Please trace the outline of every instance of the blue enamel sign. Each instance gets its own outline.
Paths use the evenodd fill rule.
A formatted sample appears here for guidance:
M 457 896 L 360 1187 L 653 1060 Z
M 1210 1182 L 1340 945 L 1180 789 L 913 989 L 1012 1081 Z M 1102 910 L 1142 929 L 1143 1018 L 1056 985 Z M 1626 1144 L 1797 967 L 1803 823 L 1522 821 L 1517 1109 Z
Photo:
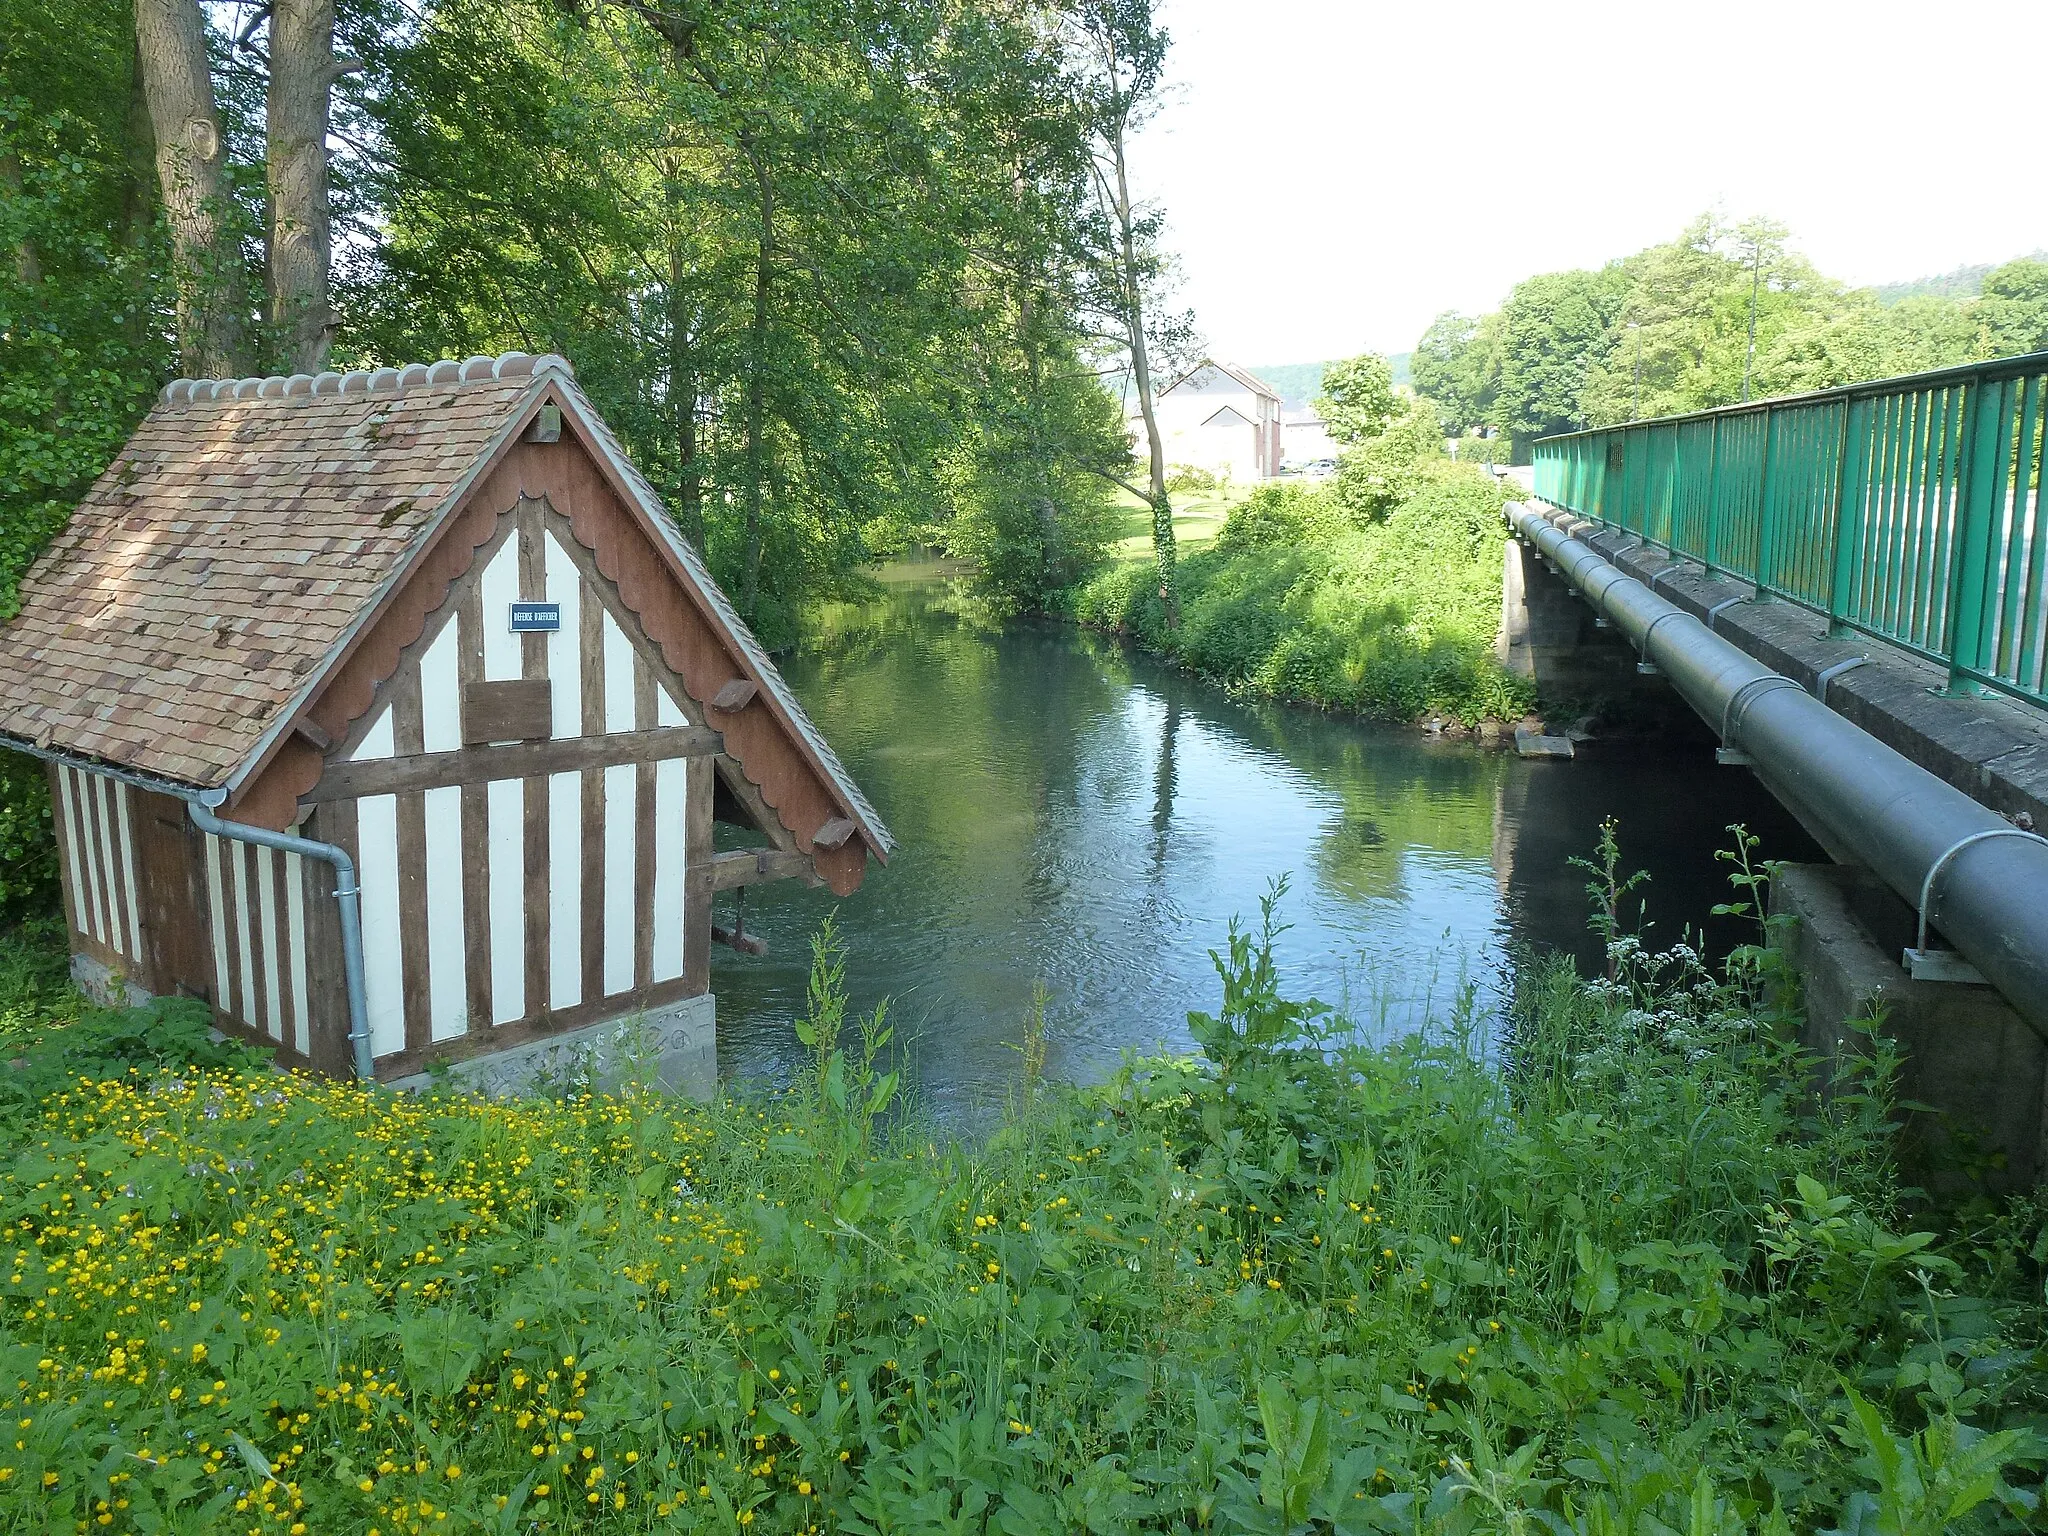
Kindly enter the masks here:
M 516 602 L 509 605 L 509 627 L 512 632 L 552 632 L 560 629 L 560 604 L 553 602 Z

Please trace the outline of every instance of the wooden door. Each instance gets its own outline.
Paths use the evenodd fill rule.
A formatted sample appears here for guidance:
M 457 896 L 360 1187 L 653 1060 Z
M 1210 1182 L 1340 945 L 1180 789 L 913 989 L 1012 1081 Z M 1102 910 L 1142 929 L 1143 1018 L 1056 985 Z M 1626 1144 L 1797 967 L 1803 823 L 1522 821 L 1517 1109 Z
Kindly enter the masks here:
M 169 796 L 138 792 L 135 797 L 136 880 L 146 973 L 136 979 L 153 994 L 192 996 L 214 1004 L 214 975 L 207 938 L 209 917 L 202 874 L 203 849 L 184 802 Z

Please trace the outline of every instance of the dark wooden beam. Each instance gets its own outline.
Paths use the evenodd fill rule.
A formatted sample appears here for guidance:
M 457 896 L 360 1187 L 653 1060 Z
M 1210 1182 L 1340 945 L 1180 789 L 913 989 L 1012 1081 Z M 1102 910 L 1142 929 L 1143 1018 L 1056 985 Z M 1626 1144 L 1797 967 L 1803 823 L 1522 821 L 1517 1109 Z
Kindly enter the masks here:
M 711 701 L 711 708 L 723 712 L 735 712 L 742 709 L 751 702 L 758 692 L 758 685 L 750 679 L 739 678 L 728 682 L 719 689 Z
M 834 817 L 825 822 L 812 837 L 813 846 L 829 849 L 835 849 L 843 845 L 855 830 L 854 822 L 842 817 Z
M 530 778 L 556 773 L 670 759 L 711 755 L 720 749 L 722 739 L 716 731 L 690 725 L 649 730 L 492 746 L 466 747 L 456 751 L 330 764 L 320 781 L 300 801 L 309 804 L 509 778 Z
M 549 738 L 552 727 L 551 683 L 546 677 L 497 681 L 469 681 L 461 688 L 462 739 L 465 746 L 480 746 L 502 742 L 530 741 Z
M 716 854 L 711 860 L 713 890 L 725 890 L 752 884 L 787 878 L 801 878 L 813 885 L 821 883 L 808 857 L 800 853 L 774 849 L 734 851 Z
M 334 744 L 330 735 L 309 717 L 303 716 L 293 722 L 292 731 L 319 752 L 325 754 Z

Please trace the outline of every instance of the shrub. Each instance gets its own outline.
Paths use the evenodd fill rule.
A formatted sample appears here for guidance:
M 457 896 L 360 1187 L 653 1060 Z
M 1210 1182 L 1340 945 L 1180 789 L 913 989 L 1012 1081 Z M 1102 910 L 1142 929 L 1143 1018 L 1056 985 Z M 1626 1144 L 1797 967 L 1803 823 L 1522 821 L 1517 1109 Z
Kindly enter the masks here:
M 1081 622 L 1123 633 L 1228 687 L 1386 718 L 1409 719 L 1435 714 L 1465 721 L 1518 716 L 1533 704 L 1531 688 L 1499 667 L 1490 649 L 1499 623 L 1504 491 L 1493 476 L 1441 459 L 1412 467 L 1406 497 L 1392 513 L 1356 526 L 1329 489 L 1282 483 L 1262 486 L 1230 513 L 1211 548 L 1190 554 L 1180 565 L 1181 625 L 1167 630 L 1149 562 L 1112 568 L 1076 591 L 1072 609 Z
M 1343 513 L 1324 489 L 1293 482 L 1268 482 L 1257 487 L 1228 514 L 1213 543 L 1216 550 L 1231 551 L 1278 546 L 1288 547 L 1338 531 L 1343 525 Z
M 1382 433 L 1344 451 L 1339 457 L 1337 473 L 1330 485 L 1335 496 L 1357 522 L 1368 523 L 1384 517 L 1411 496 L 1423 480 L 1427 467 L 1445 462 L 1443 433 L 1433 404 L 1418 398 Z

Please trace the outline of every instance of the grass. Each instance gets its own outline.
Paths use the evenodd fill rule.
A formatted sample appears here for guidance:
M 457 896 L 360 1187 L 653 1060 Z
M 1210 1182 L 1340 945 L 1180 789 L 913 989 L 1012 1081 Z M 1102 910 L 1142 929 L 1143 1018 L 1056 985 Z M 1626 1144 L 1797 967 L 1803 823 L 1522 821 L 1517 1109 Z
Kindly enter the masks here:
M 1332 488 L 1282 482 L 1238 496 L 1214 525 L 1219 503 L 1199 503 L 1187 526 L 1212 531 L 1206 543 L 1189 542 L 1178 566 L 1180 624 L 1170 625 L 1158 595 L 1144 528 L 1117 546 L 1127 557 L 1073 591 L 1069 607 L 1082 622 L 1121 633 L 1230 689 L 1383 718 L 1411 720 L 1435 716 L 1465 723 L 1518 717 L 1534 704 L 1532 689 L 1499 667 L 1491 650 L 1501 617 L 1501 492 L 1490 475 L 1444 463 L 1410 471 L 1403 498 L 1384 517 L 1351 515 Z
M 1178 548 L 1191 552 L 1213 542 L 1232 510 L 1243 503 L 1256 487 L 1233 484 L 1217 492 L 1177 492 L 1173 497 L 1173 521 Z M 1120 490 L 1115 500 L 1121 523 L 1107 553 L 1119 565 L 1152 561 L 1152 512 L 1138 497 Z
M 1318 1005 L 1288 999 L 1273 966 L 1274 905 L 1218 957 L 1224 1006 L 1193 1022 L 1199 1059 L 1137 1062 L 1087 1092 L 1041 1081 L 1043 1023 L 1026 1011 L 1013 1114 L 980 1144 L 944 1142 L 896 1111 L 883 1017 L 848 1024 L 835 942 L 822 935 L 801 1035 L 813 1065 L 786 1093 L 692 1105 L 636 1088 L 515 1101 L 401 1096 L 203 1057 L 176 1012 L 10 1120 L 0 1202 L 10 1233 L 0 1280 L 1 1529 L 214 1532 L 666 1531 L 1576 1533 L 1580 1536 L 2032 1529 L 2042 1446 L 2026 1428 L 2042 1407 L 2039 1212 L 1985 1210 L 1946 1244 L 1907 1228 L 1889 1157 L 1883 1047 L 1869 1076 L 1818 1102 L 1770 1013 L 1768 961 L 1750 949 L 1724 978 L 1615 934 L 1609 978 L 1534 966 L 1504 1032 L 1461 1008 L 1425 1037 L 1367 1048 Z M 96 1062 L 105 1051 L 56 1041 L 120 1028 L 89 1011 L 45 1047 Z

